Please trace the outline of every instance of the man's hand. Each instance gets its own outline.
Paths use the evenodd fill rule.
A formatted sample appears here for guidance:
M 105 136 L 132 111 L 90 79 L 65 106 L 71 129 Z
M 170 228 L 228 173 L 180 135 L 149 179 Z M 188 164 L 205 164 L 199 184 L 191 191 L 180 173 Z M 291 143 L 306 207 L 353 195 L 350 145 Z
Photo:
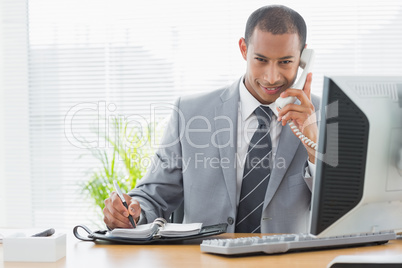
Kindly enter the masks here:
M 288 121 L 292 121 L 295 125 L 305 136 L 311 140 L 316 143 L 317 141 L 317 125 L 314 106 L 311 101 L 311 93 L 312 73 L 308 73 L 306 81 L 303 90 L 296 89 L 290 88 L 283 92 L 280 97 L 285 97 L 292 96 L 296 97 L 300 100 L 301 104 L 300 105 L 294 104 L 289 104 L 284 107 L 279 111 L 278 116 L 278 121 L 282 121 L 282 125 L 285 126 Z M 315 163 L 315 150 L 310 147 L 304 143 L 308 153 L 310 162 Z
M 104 217 L 104 221 L 107 226 L 112 229 L 117 228 L 133 228 L 128 218 L 129 214 L 131 214 L 135 222 L 138 222 L 141 212 L 141 208 L 139 202 L 128 195 L 127 194 L 123 194 L 128 206 L 128 211 L 124 206 L 121 200 L 116 192 L 112 192 L 109 198 L 104 201 L 106 207 L 103 209 Z

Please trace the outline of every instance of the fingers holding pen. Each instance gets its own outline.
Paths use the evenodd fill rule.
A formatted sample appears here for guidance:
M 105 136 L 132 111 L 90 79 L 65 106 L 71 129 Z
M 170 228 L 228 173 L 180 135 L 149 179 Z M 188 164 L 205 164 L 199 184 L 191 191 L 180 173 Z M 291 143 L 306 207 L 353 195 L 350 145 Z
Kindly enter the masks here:
M 130 201 L 127 202 L 128 206 L 128 211 L 133 218 L 136 223 L 137 223 L 141 214 L 141 208 L 139 202 L 135 199 L 130 197 Z
M 106 225 L 113 229 L 116 228 L 131 228 L 132 226 L 128 218 L 129 214 L 128 210 L 125 208 L 119 197 L 116 192 L 112 192 L 110 196 L 110 197 L 105 200 L 105 208 L 103 209 L 104 215 L 104 221 Z

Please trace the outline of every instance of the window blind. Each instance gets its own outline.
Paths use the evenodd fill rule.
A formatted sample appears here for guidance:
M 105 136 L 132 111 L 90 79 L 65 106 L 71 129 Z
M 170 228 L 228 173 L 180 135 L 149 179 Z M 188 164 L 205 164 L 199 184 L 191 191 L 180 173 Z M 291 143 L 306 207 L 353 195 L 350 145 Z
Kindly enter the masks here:
M 29 125 L 28 84 L 28 30 L 26 26 L 28 22 L 27 11 L 27 2 L 22 0 L 11 1 L 5 0 L 0 2 L 0 50 L 0 85 L 1 97 L 0 120 L 0 144 L 1 148 L 0 183 L 0 226 L 29 226 L 33 224 L 32 218 L 31 189 Z
M 81 195 L 79 183 L 88 180 L 87 170 L 100 164 L 83 148 L 87 145 L 105 146 L 96 130 L 107 127 L 103 117 L 130 117 L 150 123 L 152 118 L 151 107 L 164 103 L 172 103 L 177 96 L 211 90 L 224 86 L 244 74 L 246 66 L 238 47 L 238 40 L 243 35 L 247 17 L 258 7 L 266 5 L 266 1 L 201 1 L 136 1 L 116 0 L 112 1 L 40 0 L 19 1 L 20 5 L 10 0 L 3 0 L 13 12 L 3 11 L 9 16 L 3 18 L 3 41 L 9 35 L 20 36 L 23 41 L 9 40 L 9 46 L 3 45 L 3 57 L 21 65 L 11 70 L 1 69 L 8 82 L 24 84 L 24 90 L 15 94 L 10 83 L 2 90 L 9 97 L 4 100 L 14 107 L 7 115 L 4 123 L 7 128 L 17 121 L 26 123 L 8 129 L 3 143 L 7 143 L 6 154 L 12 156 L 6 162 L 9 169 L 1 182 L 5 193 L 6 225 L 14 225 L 21 220 L 20 210 L 11 209 L 11 192 L 23 187 L 23 196 L 29 204 L 27 220 L 33 226 L 51 225 L 69 228 L 78 223 L 101 225 L 101 221 L 93 211 L 89 202 Z M 312 90 L 316 95 L 321 93 L 324 75 L 400 75 L 402 52 L 402 4 L 398 0 L 370 1 L 352 0 L 320 3 L 308 1 L 281 1 L 281 3 L 297 10 L 306 20 L 308 27 L 308 47 L 316 50 Z M 18 80 L 15 75 L 25 69 L 25 76 Z M 4 22 L 18 18 L 18 26 Z M 159 112 L 162 118 L 168 115 L 169 109 Z M 18 48 L 25 53 L 11 53 Z M 23 162 L 24 170 L 18 167 Z M 18 145 L 18 155 L 14 149 Z

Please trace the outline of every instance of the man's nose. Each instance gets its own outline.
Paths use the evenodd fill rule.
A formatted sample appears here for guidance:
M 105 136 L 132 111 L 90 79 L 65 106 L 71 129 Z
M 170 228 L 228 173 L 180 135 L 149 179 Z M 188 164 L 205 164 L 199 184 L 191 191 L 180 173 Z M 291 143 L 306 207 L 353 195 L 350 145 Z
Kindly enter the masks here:
M 268 65 L 264 73 L 264 77 L 263 77 L 265 81 L 271 85 L 275 85 L 280 79 L 280 74 L 278 68 L 273 64 L 269 66 Z

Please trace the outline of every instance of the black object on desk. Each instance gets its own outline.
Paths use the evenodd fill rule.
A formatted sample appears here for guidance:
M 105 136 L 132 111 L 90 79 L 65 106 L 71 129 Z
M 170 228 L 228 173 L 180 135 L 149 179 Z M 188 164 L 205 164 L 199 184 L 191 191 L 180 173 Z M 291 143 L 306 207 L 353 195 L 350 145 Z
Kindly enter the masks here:
M 52 228 L 46 230 L 33 235 L 31 236 L 34 237 L 47 237 L 53 235 L 55 232 L 56 231 Z

